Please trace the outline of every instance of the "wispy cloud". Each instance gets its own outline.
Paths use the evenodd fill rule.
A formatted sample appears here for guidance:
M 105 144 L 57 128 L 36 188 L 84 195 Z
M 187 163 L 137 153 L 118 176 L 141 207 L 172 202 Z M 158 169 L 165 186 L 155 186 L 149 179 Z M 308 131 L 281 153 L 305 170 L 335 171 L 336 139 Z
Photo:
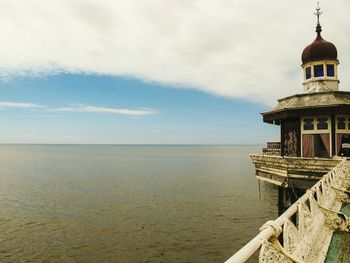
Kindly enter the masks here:
M 0 108 L 5 108 L 22 109 L 34 109 L 45 108 L 45 106 L 34 103 L 30 103 L 16 102 L 0 101 Z
M 157 111 L 153 109 L 144 108 L 140 109 L 136 109 L 116 108 L 106 107 L 88 106 L 81 105 L 77 106 L 66 107 L 51 109 L 48 111 L 59 112 L 77 112 L 98 113 L 108 113 L 121 115 L 136 116 L 140 116 L 151 115 L 157 113 Z
M 8 108 L 11 109 L 15 109 L 42 110 L 45 112 L 74 112 L 97 113 L 103 113 L 123 115 L 132 116 L 143 116 L 155 114 L 158 112 L 157 110 L 148 108 L 137 108 L 133 109 L 127 108 L 123 108 L 103 107 L 87 105 L 75 105 L 66 107 L 54 108 L 50 108 L 50 107 L 34 103 L 22 102 L 18 102 L 0 101 L 0 109 Z

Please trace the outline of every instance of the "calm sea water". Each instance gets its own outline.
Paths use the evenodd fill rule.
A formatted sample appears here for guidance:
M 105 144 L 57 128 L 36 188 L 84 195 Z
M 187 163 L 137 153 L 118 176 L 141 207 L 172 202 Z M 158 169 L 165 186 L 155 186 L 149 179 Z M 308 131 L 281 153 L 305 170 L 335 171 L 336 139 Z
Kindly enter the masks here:
M 277 216 L 276 197 L 276 189 L 266 184 L 261 184 L 261 199 L 259 199 L 258 184 L 254 175 L 254 168 L 249 159 L 249 153 L 261 151 L 258 147 L 175 146 L 92 146 L 48 145 L 0 145 L 0 262 L 222 262 L 258 233 L 259 226 Z

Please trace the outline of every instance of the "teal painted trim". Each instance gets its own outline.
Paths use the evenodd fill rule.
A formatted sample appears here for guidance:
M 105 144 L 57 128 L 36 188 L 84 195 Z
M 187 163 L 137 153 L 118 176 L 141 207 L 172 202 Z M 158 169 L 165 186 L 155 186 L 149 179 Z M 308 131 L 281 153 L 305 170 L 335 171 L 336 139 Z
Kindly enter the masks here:
M 333 235 L 327 254 L 326 260 L 325 261 L 326 263 L 345 262 L 350 262 L 350 233 L 339 232 L 335 232 Z M 341 212 L 345 213 L 346 215 L 350 216 L 350 204 L 348 204 L 341 209 Z

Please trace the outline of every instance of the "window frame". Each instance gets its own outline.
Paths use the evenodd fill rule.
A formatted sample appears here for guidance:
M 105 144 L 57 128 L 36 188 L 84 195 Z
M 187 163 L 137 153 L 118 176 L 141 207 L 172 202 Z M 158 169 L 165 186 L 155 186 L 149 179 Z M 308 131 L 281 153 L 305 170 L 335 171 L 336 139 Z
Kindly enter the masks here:
M 350 135 L 350 115 L 336 115 L 335 118 L 336 123 L 335 124 L 335 132 L 338 133 L 349 133 Z M 343 118 L 345 119 L 344 123 L 345 121 L 345 129 L 339 129 L 338 126 L 338 118 Z
M 313 134 L 330 133 L 331 131 L 331 120 L 330 116 L 326 115 L 323 115 L 319 116 L 312 116 L 302 117 L 301 120 L 301 133 L 304 134 Z M 326 122 L 328 124 L 328 128 L 326 129 L 319 129 L 317 128 L 318 120 L 316 120 L 321 118 L 325 118 L 327 119 Z M 314 129 L 312 130 L 305 130 L 304 127 L 305 120 L 307 120 L 308 119 L 312 119 L 313 121 Z
M 300 118 L 301 134 L 300 132 L 301 139 L 300 137 L 301 145 L 301 156 L 304 156 L 303 149 L 303 135 L 311 135 L 324 134 L 328 134 L 329 136 L 330 142 L 329 140 L 330 146 L 330 157 L 329 155 L 330 158 L 333 154 L 332 146 L 333 142 L 331 134 L 331 116 L 329 115 L 321 115 L 319 116 L 308 116 L 302 117 Z M 319 119 L 320 118 L 325 118 L 327 119 L 328 129 L 317 129 L 317 119 Z M 314 129 L 312 130 L 304 130 L 304 120 L 306 119 L 313 119 Z
M 337 155 L 339 151 L 338 146 L 338 134 L 350 134 L 350 115 L 349 115 L 340 114 L 335 116 L 335 137 L 336 151 L 336 155 Z M 345 120 L 345 129 L 339 129 L 338 126 L 338 118 L 344 118 Z

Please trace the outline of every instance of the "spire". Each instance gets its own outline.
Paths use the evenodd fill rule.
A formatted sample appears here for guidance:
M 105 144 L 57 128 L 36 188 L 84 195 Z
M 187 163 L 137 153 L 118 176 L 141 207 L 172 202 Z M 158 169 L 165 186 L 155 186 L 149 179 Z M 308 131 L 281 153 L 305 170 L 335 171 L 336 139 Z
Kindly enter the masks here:
M 317 38 L 321 38 L 321 34 L 322 30 L 319 19 L 321 14 L 324 12 L 320 11 L 321 9 L 319 5 L 319 2 L 317 2 L 316 14 L 315 12 L 314 14 L 317 18 L 317 27 L 316 25 Z

